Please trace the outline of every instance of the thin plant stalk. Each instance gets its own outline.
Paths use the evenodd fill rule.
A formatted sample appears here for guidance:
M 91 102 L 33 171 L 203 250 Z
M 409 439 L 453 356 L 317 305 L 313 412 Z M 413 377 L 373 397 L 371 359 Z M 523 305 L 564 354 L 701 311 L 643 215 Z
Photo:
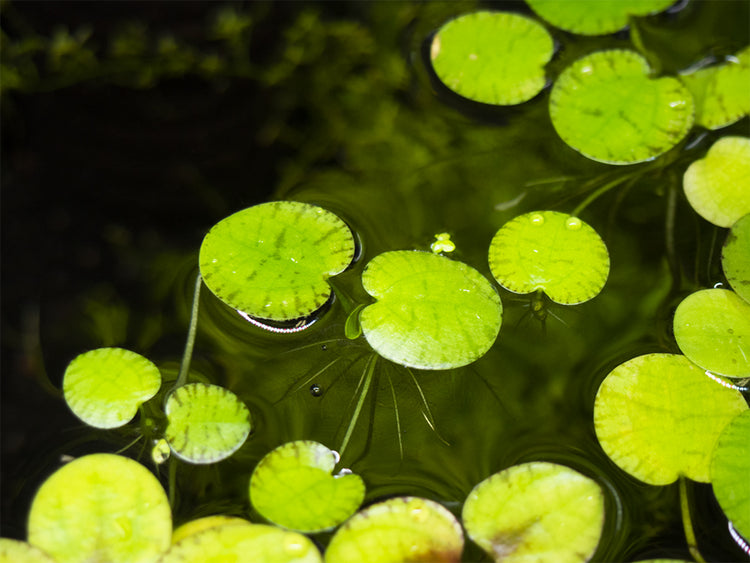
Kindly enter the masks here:
M 698 548 L 691 517 L 690 509 L 690 505 L 687 488 L 687 479 L 682 475 L 679 479 L 680 503 L 683 526 L 689 550 L 695 561 L 699 563 L 706 563 Z
M 196 277 L 191 314 L 190 323 L 185 347 L 177 380 L 172 390 L 173 391 L 184 385 L 187 381 L 192 357 L 197 329 L 198 314 L 199 310 L 200 292 L 202 284 L 202 278 L 200 272 Z
M 365 399 L 368 393 L 372 380 L 375 366 L 378 356 L 373 354 L 368 360 L 363 373 L 364 382 L 355 409 L 339 450 L 340 458 L 343 458 L 345 451 L 357 422 Z

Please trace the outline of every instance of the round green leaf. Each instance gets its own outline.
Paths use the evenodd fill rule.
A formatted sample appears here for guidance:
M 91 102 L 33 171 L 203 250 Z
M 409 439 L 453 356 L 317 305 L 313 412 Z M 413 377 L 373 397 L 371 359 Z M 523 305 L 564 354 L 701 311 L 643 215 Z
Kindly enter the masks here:
M 711 471 L 713 489 L 720 506 L 737 531 L 746 538 L 750 536 L 750 470 L 750 410 L 746 410 L 734 418 L 723 430 L 719 436 L 713 456 Z
M 322 559 L 320 553 L 311 540 L 301 534 L 266 525 L 245 523 L 229 523 L 221 525 L 212 526 L 187 536 L 173 545 L 159 563 L 216 563 L 249 561 L 267 563 L 321 563 Z
M 244 443 L 252 427 L 251 416 L 245 404 L 233 393 L 223 387 L 201 383 L 192 383 L 179 387 L 169 397 L 165 406 L 165 413 L 168 419 L 168 425 L 165 431 L 165 437 L 175 455 L 187 462 L 202 464 L 217 462 L 230 456 Z
M 750 213 L 737 221 L 731 228 L 723 247 L 722 254 L 722 265 L 724 273 L 733 290 L 747 302 L 750 302 Z
M 363 333 L 369 344 L 383 357 L 399 364 L 420 369 L 448 369 L 467 365 L 485 354 L 497 338 L 502 320 L 502 305 L 494 288 L 480 273 L 463 263 L 431 253 L 418 251 L 393 251 L 381 254 L 368 263 L 362 275 L 363 288 L 378 301 L 362 310 L 360 320 Z
M 750 138 L 742 137 L 723 137 L 714 143 L 705 157 L 692 163 L 685 172 L 683 179 L 683 185 L 686 196 L 693 209 L 706 220 L 721 227 L 730 227 L 739 219 L 750 212 Z
M 79 355 L 67 366 L 63 380 L 63 390 L 65 401 L 76 416 L 89 425 L 99 428 L 114 428 L 124 425 L 134 417 L 139 406 L 157 393 L 161 384 L 161 375 L 158 369 L 152 362 L 136 353 L 120 348 L 100 348 Z
M 565 466 L 544 462 L 532 462 L 514 466 L 491 476 L 474 487 L 464 504 L 462 518 L 467 535 L 497 560 L 510 563 L 534 560 L 553 560 L 560 563 L 588 562 L 598 545 L 604 521 L 604 500 L 602 490 L 596 482 Z
M 92 561 L 135 563 L 155 561 L 169 546 L 172 529 L 171 512 L 167 497 L 159 481 L 144 467 L 131 459 L 111 454 L 92 454 L 74 460 L 53 473 L 42 485 L 33 499 L 28 520 L 28 541 L 51 555 L 58 563 Z
M 563 304 L 576 304 L 590 300 L 602 290 L 609 273 L 609 256 L 606 246 L 594 229 L 578 218 L 554 211 L 539 211 L 518 216 L 501 227 L 491 241 L 489 252 L 489 263 L 492 274 L 501 286 L 515 293 L 529 293 L 541 289 L 555 302 Z
M 431 47 L 431 62 L 436 75 L 449 88 L 465 98 L 484 103 L 500 105 L 514 105 L 530 100 L 544 88 L 546 80 L 543 66 L 550 60 L 554 50 L 553 40 L 544 27 L 532 20 L 516 14 L 501 12 L 480 11 L 463 15 L 444 24 L 434 36 Z
M 530 7 L 542 18 L 556 27 L 575 33 L 585 35 L 602 35 L 615 32 L 625 27 L 630 16 L 640 16 L 656 13 L 664 10 L 676 1 L 674 0 L 547 0 L 526 0 Z
M 0 538 L 0 563 L 55 563 L 55 560 L 38 548 L 25 542 L 7 538 Z
M 592 53 L 578 60 L 562 72 L 553 86 L 550 97 L 550 115 L 554 127 L 564 142 L 590 159 L 611 164 L 631 164 L 651 160 L 672 148 L 686 136 L 693 124 L 693 102 L 691 94 L 679 80 L 671 77 L 651 78 L 648 62 L 636 52 L 625 50 L 609 50 Z
M 690 360 L 704 369 L 720 375 L 731 377 L 750 377 L 750 305 L 732 291 L 724 289 L 707 289 L 692 293 L 682 301 L 676 309 L 673 324 L 675 338 L 680 349 Z
M 295 441 L 283 445 L 270 452 L 259 462 L 250 479 L 249 491 L 251 503 L 262 516 L 272 522 L 283 527 L 309 533 L 317 532 L 333 528 L 351 516 L 359 507 L 364 499 L 365 487 L 361 477 L 350 472 L 342 472 L 335 475 L 331 474 L 338 460 L 338 455 L 323 445 L 313 441 Z
M 684 356 L 669 354 L 649 354 L 634 358 L 616 367 L 603 381 L 597 393 L 594 408 L 595 431 L 601 447 L 612 460 L 625 471 L 644 482 L 655 485 L 667 485 L 684 476 L 699 482 L 709 482 L 711 453 L 719 433 L 730 420 L 748 407 L 741 393 L 718 384 Z
M 286 321 L 306 316 L 317 310 L 329 299 L 331 292 L 327 279 L 340 273 L 350 264 L 354 256 L 355 244 L 352 232 L 342 220 L 327 210 L 306 203 L 287 201 L 277 201 L 254 206 L 233 214 L 214 225 L 202 242 L 199 259 L 201 274 L 208 288 L 220 299 L 230 306 L 253 317 L 278 321 Z
M 747 92 L 750 81 L 750 48 L 749 46 L 719 65 L 701 68 L 689 74 L 682 75 L 682 80 L 690 90 L 696 103 L 696 124 L 713 130 L 721 128 L 734 123 L 743 117 L 750 114 L 750 97 Z
M 238 517 L 223 515 L 211 515 L 186 522 L 174 530 L 172 536 L 172 545 L 189 536 L 210 528 L 230 524 L 250 524 L 247 520 Z
M 397 497 L 370 506 L 354 515 L 335 533 L 325 553 L 325 563 L 388 563 L 398 561 L 423 562 L 446 561 L 460 561 L 464 540 L 461 526 L 451 512 L 436 502 L 416 497 Z

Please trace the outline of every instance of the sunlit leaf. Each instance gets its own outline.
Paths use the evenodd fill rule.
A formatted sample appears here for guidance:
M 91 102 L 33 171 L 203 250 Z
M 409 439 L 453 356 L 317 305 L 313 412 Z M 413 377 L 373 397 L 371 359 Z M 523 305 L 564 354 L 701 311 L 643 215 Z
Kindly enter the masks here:
M 461 526 L 451 512 L 436 502 L 416 497 L 397 497 L 370 506 L 354 515 L 335 533 L 325 553 L 325 563 L 387 563 L 399 561 L 421 562 L 450 561 L 460 561 L 464 540 Z
M 711 469 L 712 484 L 715 495 L 722 509 L 737 531 L 745 537 L 750 539 L 750 481 L 748 477 L 750 473 L 750 410 L 746 410 L 737 416 L 724 428 L 719 437 L 714 451 Z
M 343 271 L 352 261 L 355 249 L 353 234 L 347 225 L 333 213 L 311 204 L 288 201 L 277 201 L 254 206 L 233 214 L 214 225 L 202 242 L 199 259 L 201 275 L 209 289 L 220 299 L 232 307 L 253 317 L 278 321 L 284 321 L 307 316 L 317 310 L 330 298 L 331 290 L 326 279 Z
M 222 515 L 213 515 L 189 521 L 176 528 L 173 532 L 171 542 L 174 544 L 189 536 L 210 528 L 231 524 L 250 524 L 247 520 L 238 517 Z
M 153 474 L 140 464 L 128 458 L 111 454 L 92 454 L 74 460 L 53 473 L 41 486 L 33 499 L 28 520 L 28 541 L 51 555 L 58 563 L 92 561 L 133 563 L 154 561 L 169 547 L 172 530 L 171 512 L 165 491 Z
M 99 428 L 114 428 L 124 425 L 134 417 L 139 405 L 153 397 L 158 391 L 161 384 L 161 375 L 158 369 L 152 362 L 136 353 L 120 348 L 101 348 L 78 355 L 67 367 L 63 379 L 63 391 L 66 403 L 77 417 L 91 426 Z
M 22 541 L 6 538 L 0 538 L 0 563 L 55 563 L 55 560 L 38 548 Z
M 723 137 L 714 143 L 704 158 L 693 162 L 686 171 L 683 178 L 683 185 L 686 197 L 694 210 L 706 220 L 721 227 L 730 227 L 739 219 L 750 212 L 750 137 Z
M 741 218 L 732 226 L 723 246 L 722 255 L 722 265 L 724 273 L 730 285 L 735 292 L 746 301 L 750 303 L 750 213 Z
M 331 475 L 338 460 L 337 454 L 321 444 L 313 441 L 297 441 L 282 445 L 265 456 L 256 467 L 250 480 L 249 492 L 251 503 L 260 514 L 271 522 L 287 528 L 305 532 L 316 532 L 333 528 L 343 522 L 357 510 L 364 499 L 365 487 L 361 477 L 350 472 Z
M 631 164 L 651 160 L 674 147 L 686 136 L 693 124 L 693 101 L 690 92 L 678 79 L 671 77 L 652 78 L 650 68 L 646 60 L 636 52 L 625 50 L 609 50 L 592 53 L 578 60 L 562 72 L 553 86 L 550 97 L 550 116 L 555 129 L 565 143 L 588 158 L 611 164 Z
M 178 388 L 168 398 L 165 407 L 168 423 L 165 433 L 165 437 L 175 455 L 184 460 L 193 463 L 212 463 L 227 458 L 241 447 L 252 429 L 251 416 L 245 404 L 232 392 L 220 386 L 197 383 L 191 383 Z
M 599 443 L 610 458 L 625 471 L 644 482 L 655 485 L 668 485 L 683 476 L 699 482 L 709 482 L 711 454 L 718 435 L 730 419 L 749 408 L 740 392 L 717 384 L 684 356 L 669 354 L 649 354 L 634 358 L 616 367 L 603 381 L 597 393 L 594 408 L 594 426 Z
M 586 223 L 575 217 L 552 211 L 539 211 L 518 216 L 501 227 L 491 241 L 489 252 L 489 264 L 493 275 L 500 285 L 514 293 L 528 293 L 541 289 L 555 302 L 563 304 L 576 304 L 590 300 L 602 290 L 609 273 L 609 255 L 605 244 L 596 232 Z
M 685 298 L 676 309 L 673 324 L 675 338 L 680 349 L 689 359 L 701 367 L 716 374 L 732 377 L 750 377 L 750 305 L 731 290 L 714 288 L 696 291 Z
M 401 365 L 423 369 L 449 369 L 469 364 L 484 355 L 494 342 L 499 332 L 502 319 L 502 306 L 498 295 L 490 283 L 477 271 L 463 263 L 428 252 L 410 251 L 393 251 L 380 254 L 368 263 L 362 275 L 363 288 L 378 301 L 362 310 L 360 320 L 364 335 L 369 344 L 382 356 Z
M 673 0 L 527 0 L 528 4 L 538 15 L 551 24 L 564 30 L 583 35 L 602 35 L 615 32 L 625 27 L 630 16 L 641 16 L 663 11 L 676 1 Z
M 495 105 L 515 105 L 531 99 L 545 87 L 544 65 L 550 60 L 554 49 L 552 38 L 541 24 L 515 13 L 480 11 L 463 15 L 444 24 L 434 36 L 431 47 L 431 61 L 435 73 L 446 86 L 460 95 L 472 100 Z
M 469 537 L 497 560 L 510 563 L 538 560 L 575 563 L 588 561 L 598 545 L 604 521 L 604 500 L 601 488 L 596 482 L 565 466 L 544 462 L 532 462 L 511 467 L 493 475 L 480 483 L 471 491 L 464 505 L 462 516 L 463 523 Z

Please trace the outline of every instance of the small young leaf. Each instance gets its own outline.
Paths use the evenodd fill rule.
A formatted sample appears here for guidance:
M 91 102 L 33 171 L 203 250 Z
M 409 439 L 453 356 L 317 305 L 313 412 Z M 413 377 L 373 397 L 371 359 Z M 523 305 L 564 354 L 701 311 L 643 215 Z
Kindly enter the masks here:
M 541 559 L 565 563 L 586 562 L 592 556 L 599 542 L 604 521 L 604 500 L 601 488 L 596 482 L 565 466 L 544 462 L 532 462 L 511 467 L 491 476 L 474 487 L 464 505 L 462 518 L 467 535 L 498 561 L 513 563 Z
M 562 72 L 553 86 L 550 96 L 550 116 L 555 129 L 565 143 L 592 160 L 613 164 L 631 164 L 651 160 L 674 147 L 686 136 L 693 124 L 693 102 L 691 94 L 678 79 L 672 77 L 650 78 L 651 70 L 646 60 L 636 52 L 625 50 L 610 50 L 592 53 L 578 60 Z
M 750 473 L 750 410 L 746 410 L 737 416 L 724 428 L 719 437 L 714 451 L 711 469 L 712 484 L 715 495 L 722 509 L 737 531 L 746 538 L 750 538 L 750 481 L 748 477 Z
M 410 251 L 394 251 L 381 254 L 368 263 L 362 275 L 364 289 L 378 301 L 364 308 L 360 315 L 360 322 L 365 338 L 378 354 L 396 363 L 419 369 L 448 369 L 467 365 L 485 354 L 497 338 L 502 320 L 502 304 L 492 285 L 478 272 L 465 264 L 430 252 Z
M 750 305 L 731 290 L 714 288 L 697 291 L 686 297 L 676 309 L 673 324 L 675 338 L 680 349 L 689 359 L 704 369 L 719 375 L 731 377 L 750 377 Z
M 451 512 L 436 502 L 416 497 L 397 497 L 370 506 L 354 515 L 336 532 L 328 546 L 325 556 L 326 563 L 388 563 L 398 561 L 422 562 L 447 561 L 459 561 L 463 548 L 464 540 L 461 526 Z
M 122 426 L 133 418 L 139 406 L 157 393 L 161 384 L 161 375 L 158 369 L 152 362 L 136 353 L 120 348 L 101 348 L 78 355 L 67 367 L 63 379 L 63 391 L 66 403 L 77 417 L 91 426 L 104 429 Z
M 724 273 L 732 289 L 747 302 L 750 303 L 750 213 L 741 218 L 732 226 L 723 246 L 722 255 L 722 265 Z
M 694 210 L 706 220 L 720 227 L 730 227 L 739 219 L 750 212 L 750 137 L 723 137 L 714 143 L 704 158 L 693 162 L 686 171 L 683 178 L 683 185 L 686 197 Z
M 489 252 L 489 264 L 493 275 L 500 285 L 515 293 L 528 293 L 541 289 L 555 302 L 568 305 L 585 302 L 596 296 L 604 286 L 609 273 L 609 256 L 606 246 L 594 229 L 580 219 L 555 211 L 542 211 L 524 214 L 513 219 L 498 230 L 491 242 Z
M 42 485 L 33 499 L 28 520 L 28 541 L 51 555 L 58 563 L 88 561 L 106 561 L 110 563 L 128 563 L 140 561 L 154 561 L 169 547 L 172 528 L 171 512 L 166 493 L 154 475 L 140 464 L 128 458 L 111 454 L 92 454 L 74 460 L 56 471 Z
M 254 206 L 233 214 L 214 225 L 202 242 L 199 260 L 201 274 L 208 288 L 220 299 L 230 306 L 256 318 L 278 321 L 285 321 L 308 316 L 326 303 L 332 293 L 326 279 L 341 273 L 351 263 L 356 248 L 352 232 L 342 220 L 331 212 L 310 204 L 290 201 L 277 201 Z
M 634 358 L 616 367 L 603 381 L 597 393 L 594 406 L 594 422 L 596 434 L 602 448 L 613 461 L 625 471 L 644 482 L 655 485 L 668 485 L 683 476 L 699 482 L 709 482 L 711 454 L 718 435 L 729 421 L 748 407 L 741 393 L 717 384 L 698 367 L 683 356 L 670 354 L 649 354 Z
M 285 444 L 270 452 L 259 462 L 250 479 L 249 492 L 251 503 L 262 516 L 275 524 L 291 529 L 307 533 L 312 533 L 334 528 L 354 513 L 362 503 L 365 493 L 365 486 L 360 476 L 351 473 L 331 474 L 337 462 L 337 454 L 321 444 L 313 441 L 297 441 Z
M 175 455 L 187 462 L 199 464 L 213 463 L 228 457 L 241 447 L 252 429 L 251 416 L 246 406 L 234 393 L 220 386 L 197 383 L 191 383 L 178 388 L 167 399 L 165 413 L 168 419 L 168 425 L 165 431 L 165 437 Z
M 514 105 L 530 100 L 545 87 L 544 65 L 551 59 L 554 48 L 552 38 L 542 25 L 528 18 L 513 13 L 480 11 L 463 15 L 444 24 L 434 36 L 431 47 L 431 61 L 435 73 L 446 86 L 460 95 L 475 101 L 498 105 Z

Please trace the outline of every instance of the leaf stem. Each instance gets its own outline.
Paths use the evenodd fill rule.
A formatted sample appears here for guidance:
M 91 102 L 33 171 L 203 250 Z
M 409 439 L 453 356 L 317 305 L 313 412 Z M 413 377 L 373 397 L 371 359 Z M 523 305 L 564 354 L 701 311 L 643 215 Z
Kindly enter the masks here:
M 340 459 L 343 459 L 344 453 L 361 412 L 362 407 L 369 390 L 373 375 L 375 366 L 378 356 L 374 353 L 367 361 L 363 374 L 364 384 L 355 409 L 339 450 Z
M 631 179 L 644 172 L 641 169 L 628 174 L 624 174 L 606 183 L 592 192 L 571 212 L 571 216 L 578 218 L 585 208 L 602 195 L 630 179 Z
M 185 347 L 177 380 L 172 390 L 173 391 L 184 385 L 186 383 L 190 367 L 194 346 L 195 339 L 197 331 L 197 324 L 199 308 L 200 294 L 202 279 L 200 273 L 196 277 L 191 314 L 190 323 Z
M 690 512 L 690 505 L 687 488 L 687 479 L 683 476 L 679 477 L 680 503 L 683 526 L 689 550 L 695 561 L 699 563 L 705 563 L 705 560 L 698 549 Z

